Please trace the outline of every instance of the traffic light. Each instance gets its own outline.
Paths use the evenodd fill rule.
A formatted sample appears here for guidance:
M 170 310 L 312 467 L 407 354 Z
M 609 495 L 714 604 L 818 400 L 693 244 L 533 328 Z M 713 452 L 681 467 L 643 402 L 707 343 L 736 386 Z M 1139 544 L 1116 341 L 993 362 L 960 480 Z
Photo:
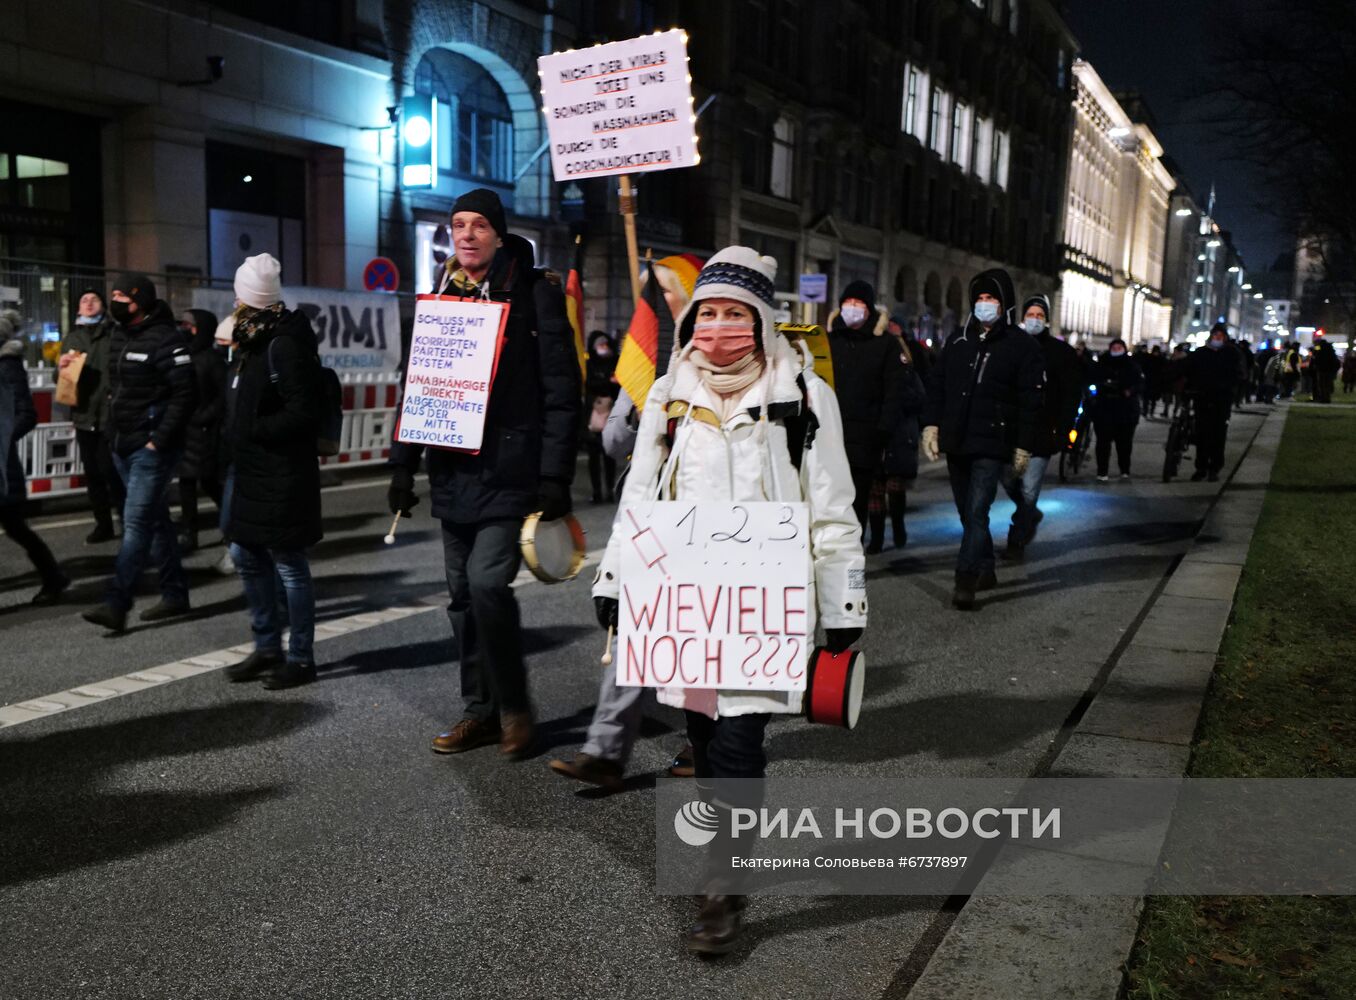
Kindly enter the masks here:
M 433 96 L 414 94 L 403 98 L 401 108 L 400 130 L 402 151 L 402 186 L 406 188 L 433 188 L 436 184 L 438 171 L 437 156 L 438 143 L 436 110 Z

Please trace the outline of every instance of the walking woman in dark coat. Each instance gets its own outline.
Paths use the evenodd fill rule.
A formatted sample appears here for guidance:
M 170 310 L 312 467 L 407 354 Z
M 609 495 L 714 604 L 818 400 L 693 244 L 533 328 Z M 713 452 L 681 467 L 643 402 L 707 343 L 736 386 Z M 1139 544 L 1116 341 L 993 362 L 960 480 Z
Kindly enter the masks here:
M 1096 439 L 1097 478 L 1101 482 L 1108 482 L 1111 448 L 1115 445 L 1121 479 L 1129 479 L 1134 435 L 1141 413 L 1140 397 L 1144 387 L 1144 377 L 1139 367 L 1127 353 L 1125 340 L 1118 338 L 1112 341 L 1107 352 L 1100 357 L 1094 367 L 1092 379 L 1098 388 L 1093 410 Z
M 188 338 L 197 391 L 197 404 L 188 421 L 184 451 L 178 467 L 181 516 L 180 548 L 185 554 L 198 548 L 198 506 L 199 488 L 204 489 L 220 510 L 222 500 L 222 489 L 217 469 L 221 422 L 225 409 L 226 360 L 214 345 L 217 317 L 205 310 L 189 310 L 181 316 L 179 326 Z
M 866 550 L 870 555 L 883 551 L 885 519 L 887 511 L 890 517 L 894 546 L 897 550 L 906 546 L 908 537 L 905 522 L 907 490 L 918 475 L 918 452 L 921 429 L 920 418 L 926 402 L 926 390 L 907 341 L 896 335 L 902 369 L 898 374 L 897 418 L 886 446 L 880 472 L 874 481 L 869 504 L 871 539 Z
M 22 339 L 14 337 L 14 328 L 8 320 L 0 318 L 0 457 L 0 526 L 9 538 L 24 549 L 40 576 L 41 588 L 31 601 L 36 605 L 56 603 L 71 582 L 60 569 L 50 550 L 28 524 L 23 512 L 27 500 L 25 471 L 17 450 L 19 441 L 37 425 L 37 414 L 31 395 L 23 362 L 25 344 Z

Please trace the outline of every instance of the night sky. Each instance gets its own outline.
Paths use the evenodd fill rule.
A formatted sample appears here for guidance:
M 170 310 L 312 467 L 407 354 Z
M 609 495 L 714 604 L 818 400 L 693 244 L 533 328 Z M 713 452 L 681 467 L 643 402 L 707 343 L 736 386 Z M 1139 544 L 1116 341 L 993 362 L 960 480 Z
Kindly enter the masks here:
M 1267 271 L 1278 254 L 1293 250 L 1293 240 L 1265 210 L 1265 192 L 1244 166 L 1229 162 L 1224 142 L 1203 120 L 1208 110 L 1200 96 L 1210 87 L 1211 56 L 1220 31 L 1227 31 L 1238 5 L 1230 0 L 1067 0 L 1067 19 L 1087 58 L 1113 91 L 1133 90 L 1142 93 L 1159 125 L 1155 133 L 1168 155 L 1180 166 L 1199 206 L 1205 208 L 1212 180 L 1217 188 L 1216 217 L 1223 228 L 1229 229 L 1250 271 Z

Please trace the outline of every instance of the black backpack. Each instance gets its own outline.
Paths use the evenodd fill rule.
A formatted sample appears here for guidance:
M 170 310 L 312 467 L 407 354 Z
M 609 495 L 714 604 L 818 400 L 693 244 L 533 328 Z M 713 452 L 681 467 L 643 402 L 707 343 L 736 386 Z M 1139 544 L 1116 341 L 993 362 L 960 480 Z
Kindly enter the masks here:
M 343 411 L 343 389 L 337 373 L 332 369 L 320 365 L 317 359 L 319 371 L 320 415 L 316 443 L 316 454 L 323 457 L 339 455 L 342 435 Z M 277 386 L 279 376 L 273 361 L 273 349 L 276 337 L 269 344 L 267 350 L 267 360 L 270 382 Z

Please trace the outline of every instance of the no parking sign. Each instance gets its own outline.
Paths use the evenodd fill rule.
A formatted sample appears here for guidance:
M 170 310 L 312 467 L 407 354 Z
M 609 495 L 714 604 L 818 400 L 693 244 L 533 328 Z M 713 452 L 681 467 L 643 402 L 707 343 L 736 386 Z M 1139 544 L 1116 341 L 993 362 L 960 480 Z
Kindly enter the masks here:
M 375 257 L 365 266 L 363 274 L 363 283 L 365 290 L 374 291 L 394 292 L 398 290 L 399 282 L 399 272 L 395 264 L 389 257 Z

